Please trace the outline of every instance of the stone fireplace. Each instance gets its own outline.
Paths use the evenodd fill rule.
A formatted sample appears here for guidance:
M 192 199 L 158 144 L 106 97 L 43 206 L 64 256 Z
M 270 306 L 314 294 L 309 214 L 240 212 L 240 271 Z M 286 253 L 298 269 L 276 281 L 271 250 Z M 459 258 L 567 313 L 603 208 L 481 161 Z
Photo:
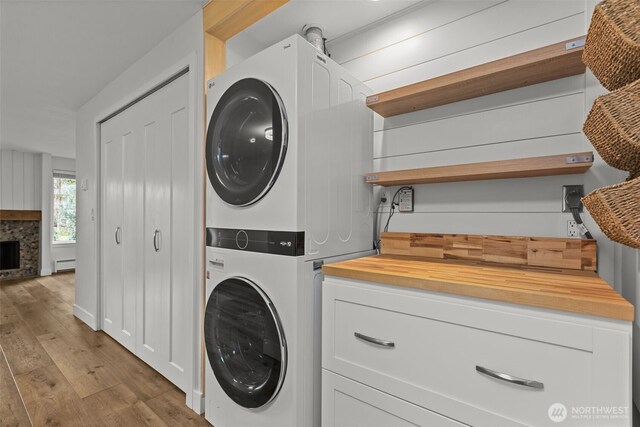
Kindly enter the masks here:
M 41 211 L 1 210 L 0 215 L 0 259 L 0 279 L 4 279 L 24 277 L 37 276 L 39 271 Z

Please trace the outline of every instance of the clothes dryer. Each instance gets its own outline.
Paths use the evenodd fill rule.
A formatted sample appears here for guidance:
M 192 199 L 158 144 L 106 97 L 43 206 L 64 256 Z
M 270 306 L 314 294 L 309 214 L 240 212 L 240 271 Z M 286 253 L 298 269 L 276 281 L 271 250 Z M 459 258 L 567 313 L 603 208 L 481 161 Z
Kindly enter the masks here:
M 257 233 L 267 237 L 274 233 L 271 245 L 294 245 L 307 260 L 366 250 L 372 248 L 372 190 L 363 177 L 372 169 L 373 113 L 364 103 L 370 90 L 327 56 L 321 53 L 299 35 L 294 35 L 233 67 L 208 82 L 207 100 L 208 124 L 206 141 L 207 197 L 207 226 L 218 235 L 217 241 L 231 243 L 230 236 L 240 243 L 234 250 L 249 250 L 241 247 L 248 239 L 245 234 Z M 281 232 L 290 236 L 276 241 Z

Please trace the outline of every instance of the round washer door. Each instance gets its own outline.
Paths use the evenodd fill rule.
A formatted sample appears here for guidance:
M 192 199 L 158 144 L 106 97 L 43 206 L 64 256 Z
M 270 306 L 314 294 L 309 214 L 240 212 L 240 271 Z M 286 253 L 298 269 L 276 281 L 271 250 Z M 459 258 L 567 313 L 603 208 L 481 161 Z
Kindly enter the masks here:
M 233 401 L 246 408 L 258 408 L 265 405 L 275 398 L 281 387 L 285 377 L 287 360 L 287 349 L 282 327 L 276 310 L 266 294 L 254 283 L 241 277 L 235 277 L 223 281 L 214 288 L 207 303 L 205 314 L 205 341 L 207 354 L 211 367 L 220 386 Z
M 267 83 L 258 79 L 248 78 L 237 82 L 227 89 L 218 102 L 209 123 L 206 144 L 206 162 L 209 179 L 215 191 L 226 203 L 237 206 L 247 206 L 260 200 L 271 188 L 275 182 L 284 162 L 288 139 L 288 125 L 284 106 L 277 92 Z

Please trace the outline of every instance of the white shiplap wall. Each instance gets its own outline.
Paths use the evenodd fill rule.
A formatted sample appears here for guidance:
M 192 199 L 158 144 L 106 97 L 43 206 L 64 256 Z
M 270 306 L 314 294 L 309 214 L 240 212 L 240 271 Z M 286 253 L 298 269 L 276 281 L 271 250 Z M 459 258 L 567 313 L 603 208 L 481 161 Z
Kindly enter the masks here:
M 563 0 L 454 1 L 443 0 L 428 2 L 407 12 L 330 42 L 329 47 L 332 57 L 377 92 L 384 91 L 586 34 L 593 4 L 589 1 Z M 592 76 L 585 74 L 384 119 L 377 117 L 374 131 L 374 170 L 379 171 L 456 164 L 594 150 L 580 130 L 594 97 L 602 90 Z M 422 185 L 415 186 L 415 213 L 397 214 L 392 220 L 389 231 L 402 231 L 552 236 L 565 237 L 569 215 L 561 213 L 562 184 L 585 184 L 587 190 L 621 180 L 623 175 L 612 171 L 598 158 L 592 170 L 585 175 Z M 599 273 L 612 284 L 614 280 L 614 246 L 588 221 L 599 241 L 600 251 Z M 379 189 L 392 196 L 396 188 Z
M 7 210 L 41 210 L 41 176 L 42 172 L 41 155 L 36 153 L 30 153 L 11 150 L 0 150 L 0 209 Z

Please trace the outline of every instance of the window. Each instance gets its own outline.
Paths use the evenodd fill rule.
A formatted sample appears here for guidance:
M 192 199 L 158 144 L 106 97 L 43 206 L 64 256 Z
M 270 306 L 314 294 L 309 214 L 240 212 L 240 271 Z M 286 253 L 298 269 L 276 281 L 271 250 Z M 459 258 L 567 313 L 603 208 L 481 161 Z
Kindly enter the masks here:
M 68 243 L 75 243 L 76 237 L 76 181 L 75 176 L 67 173 L 62 173 L 54 172 L 53 183 L 53 244 Z

